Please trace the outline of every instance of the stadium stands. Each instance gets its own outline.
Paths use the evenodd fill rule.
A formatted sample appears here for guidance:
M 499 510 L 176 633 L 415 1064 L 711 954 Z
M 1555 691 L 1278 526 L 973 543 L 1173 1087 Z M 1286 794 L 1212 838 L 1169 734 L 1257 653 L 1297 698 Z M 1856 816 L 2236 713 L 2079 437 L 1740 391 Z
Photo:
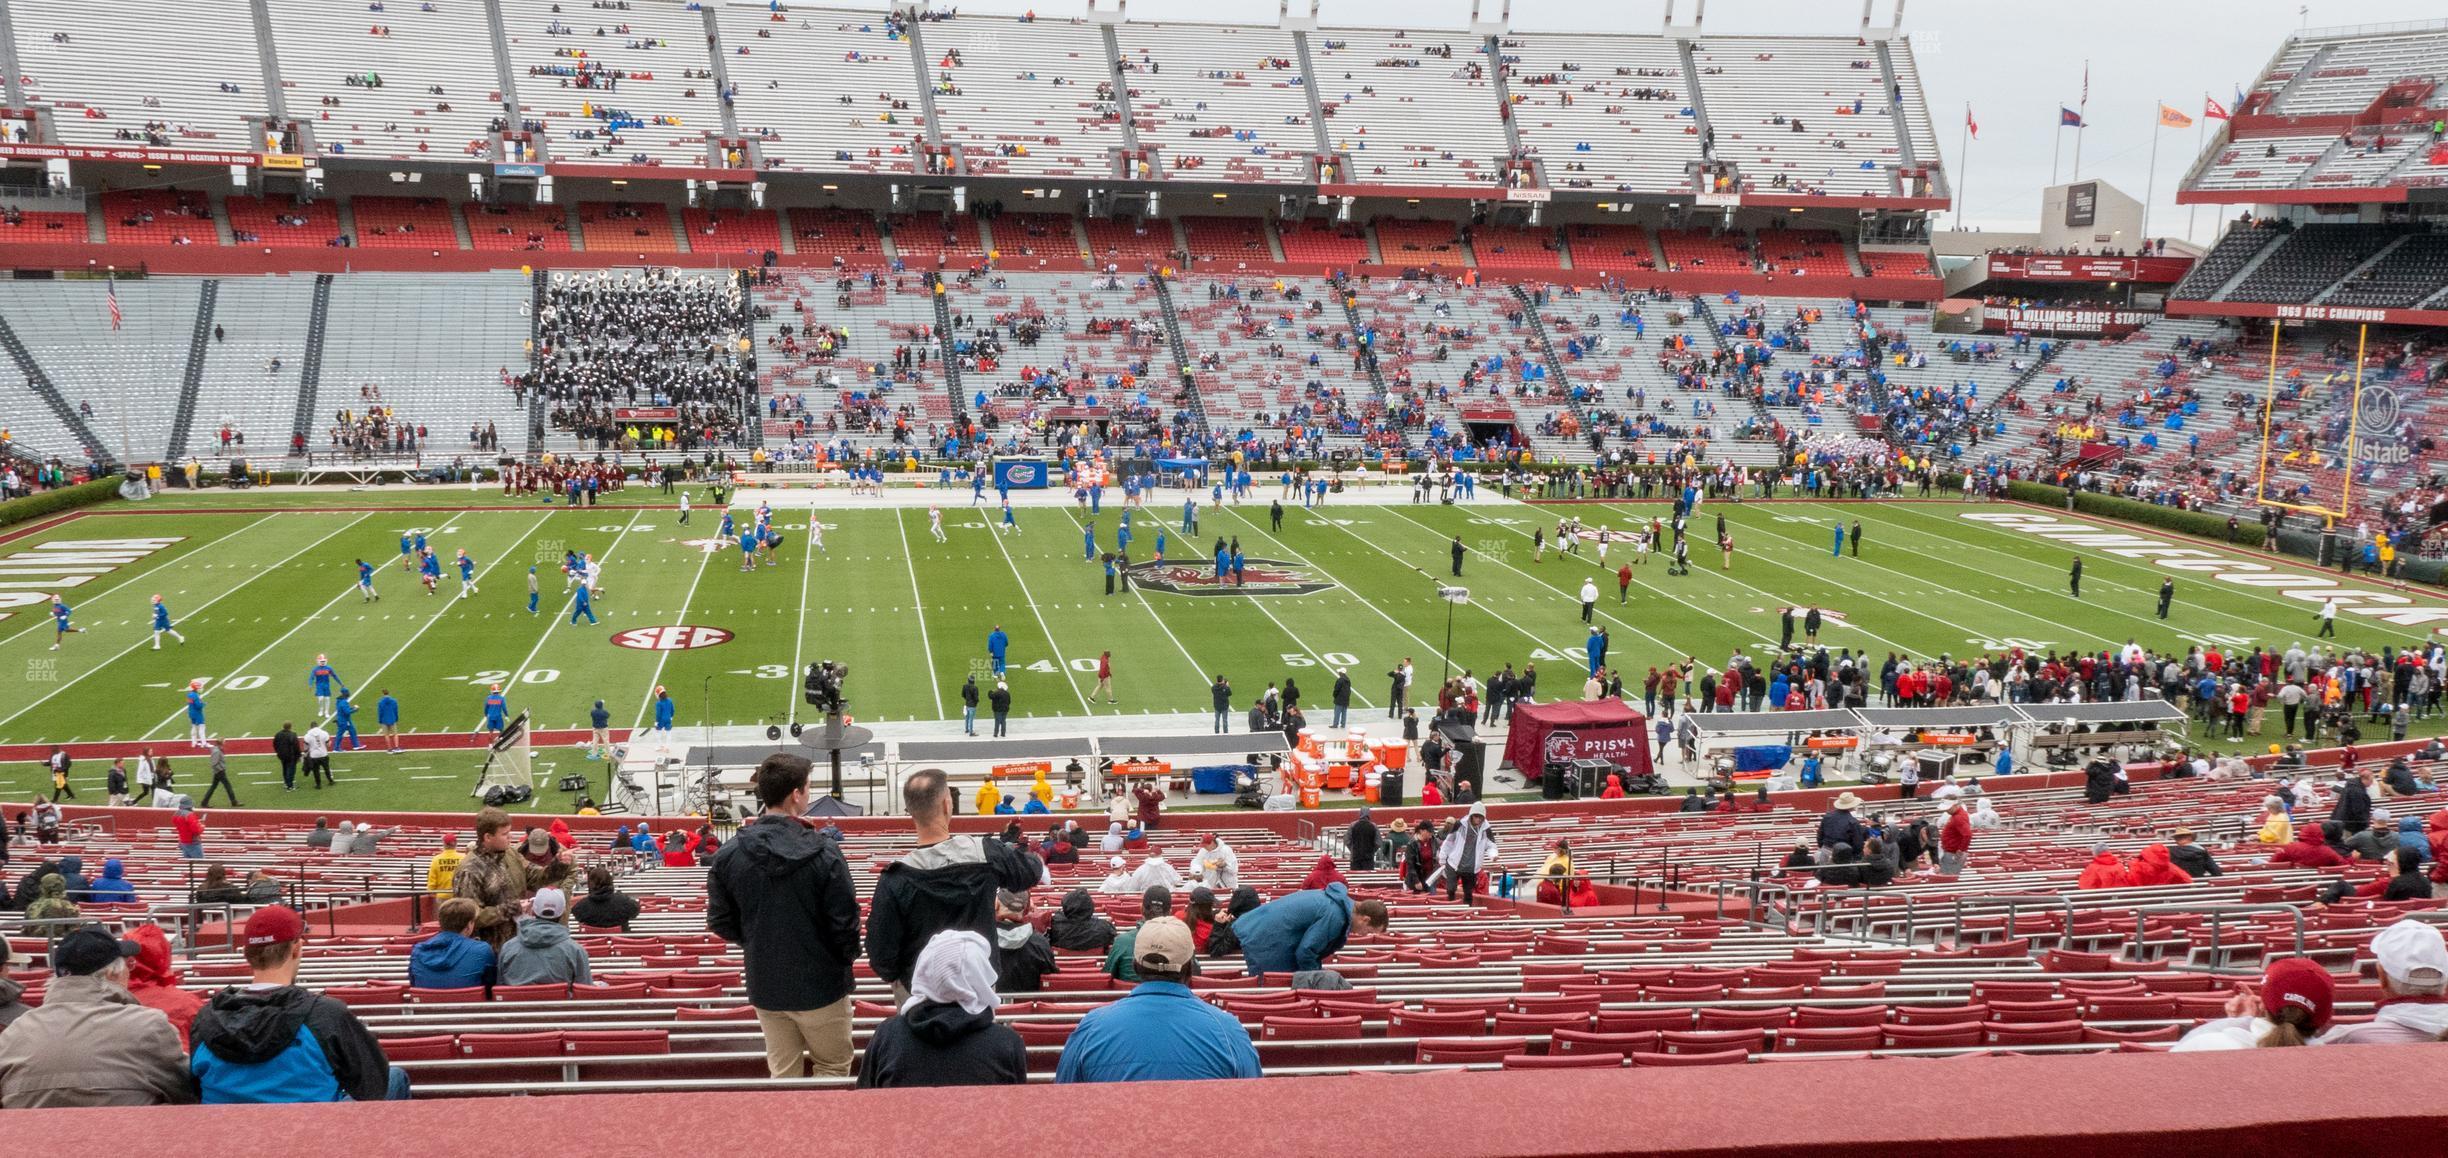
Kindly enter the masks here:
M 585 202 L 576 207 L 578 226 L 589 250 L 614 254 L 668 254 L 678 252 L 680 245 L 672 224 L 670 207 L 660 202 L 623 202 Z
M 1502 183 L 1502 167 L 1511 152 L 1495 110 L 1496 102 L 1483 43 L 1465 34 L 1437 32 L 1410 33 L 1369 30 L 1339 31 L 1310 41 L 1316 86 L 1332 150 L 1348 158 L 1355 179 L 1385 185 L 1496 185 Z
M 146 147 L 251 154 L 262 151 L 246 119 L 269 112 L 249 5 L 243 0 L 204 0 L 183 8 L 177 21 L 126 19 L 124 13 L 78 0 L 22 0 L 9 8 L 28 102 L 51 111 L 53 128 L 62 143 L 107 147 Z
M 2309 225 L 2298 228 L 2261 260 L 2261 264 L 2223 295 L 2224 300 L 2255 302 L 2305 302 L 2321 294 L 2407 231 L 2403 227 L 2380 225 Z
M 2434 22 L 2303 31 L 2289 36 L 2211 145 L 2184 180 L 2180 201 L 2250 203 L 2257 192 L 2282 203 L 2312 200 L 2357 201 L 2376 191 L 2434 186 L 2448 180 L 2448 154 L 2431 128 L 2440 116 L 2439 78 L 2448 66 L 2448 31 Z
M 372 9 L 335 0 L 266 0 L 278 41 L 285 95 L 292 116 L 312 121 L 317 146 L 330 155 L 387 159 L 486 158 L 491 127 L 504 110 L 491 53 L 478 48 L 491 40 L 482 8 L 464 5 Z
M 190 454 L 239 453 L 266 458 L 287 454 L 306 360 L 308 322 L 312 314 L 313 280 L 310 276 L 220 280 L 212 317 L 218 333 L 205 356 L 194 405 L 193 424 L 184 449 Z
M 1078 179 L 1106 178 L 1115 172 L 1108 152 L 1123 145 L 1120 105 L 1101 43 L 1083 22 L 966 15 L 927 21 L 922 33 L 935 86 L 933 98 L 943 142 L 959 149 L 968 173 Z
M 222 202 L 233 240 L 236 244 L 294 248 L 330 247 L 343 237 L 337 205 L 329 201 L 296 202 L 289 200 L 231 195 Z
M 828 257 L 836 263 L 857 268 L 883 265 L 885 256 L 884 241 L 874 213 L 838 208 L 799 208 L 789 211 L 793 252 L 797 254 Z
M 765 163 L 775 168 L 873 173 L 917 172 L 917 154 L 924 138 L 922 105 L 909 55 L 909 45 L 893 21 L 877 12 L 791 6 L 789 10 L 724 3 L 715 9 L 741 133 L 759 141 Z
M 753 357 L 743 355 L 748 313 L 736 275 L 647 271 L 558 273 L 548 280 L 538 334 L 534 388 L 541 391 L 552 425 L 598 443 L 611 441 L 623 427 L 617 411 L 633 408 L 670 410 L 684 450 L 703 442 L 728 442 L 744 429 L 754 407 Z
M 451 203 L 438 198 L 357 197 L 349 203 L 356 229 L 351 235 L 354 244 L 363 248 L 452 249 L 459 247 L 459 230 Z
M 1141 146 L 1158 150 L 1167 176 L 1239 183 L 1305 183 L 1311 179 L 1310 161 L 1317 149 L 1308 96 L 1297 65 L 1298 51 L 1291 34 L 1277 29 L 1195 24 L 1125 23 L 1114 28 Z
M 1700 161 L 1698 130 L 1677 44 L 1664 38 L 1621 36 L 1564 36 L 1518 33 L 1504 37 L 1508 89 L 1515 102 L 1513 117 L 1524 145 L 1544 162 L 1547 182 L 1557 188 L 1621 191 L 1691 187 L 1690 167 Z
M 523 118 L 547 135 L 550 156 L 618 165 L 704 165 L 708 157 L 707 135 L 720 133 L 722 119 L 707 56 L 705 22 L 696 7 L 646 1 L 614 9 L 565 7 L 550 0 L 498 0 Z
M 520 205 L 498 203 L 466 206 L 466 221 L 473 248 L 478 250 L 536 252 L 566 252 L 574 248 L 571 238 L 568 207 L 559 205 Z
M 512 273 L 433 275 L 359 274 L 333 280 L 315 422 L 309 429 L 310 448 L 318 453 L 333 449 L 332 425 L 342 409 L 363 413 L 378 404 L 402 421 L 432 428 L 437 458 L 464 452 L 463 430 L 482 422 L 497 429 L 504 449 L 515 453 L 528 447 L 526 410 L 507 382 L 528 367 L 530 279 Z M 431 340 L 435 334 L 452 335 L 447 343 Z
M 1851 41 L 1761 37 L 1708 39 L 1694 43 L 1691 59 L 1702 75 L 1702 92 L 1714 138 L 1713 158 L 1736 163 L 1749 190 L 1886 196 L 1894 190 L 1889 172 L 1903 160 L 1892 98 L 1869 46 Z M 1935 157 L 1934 141 L 1921 151 Z

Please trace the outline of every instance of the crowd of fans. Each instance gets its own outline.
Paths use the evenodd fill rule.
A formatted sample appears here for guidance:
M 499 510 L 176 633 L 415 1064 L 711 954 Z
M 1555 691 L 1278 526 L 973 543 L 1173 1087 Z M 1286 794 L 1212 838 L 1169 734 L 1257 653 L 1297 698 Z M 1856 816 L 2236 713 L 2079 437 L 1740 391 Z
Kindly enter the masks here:
M 632 270 L 561 274 L 549 279 L 537 324 L 538 348 L 535 367 L 522 377 L 519 389 L 540 391 L 551 423 L 607 450 L 623 446 L 629 410 L 669 411 L 659 421 L 678 450 L 734 444 L 755 415 L 757 359 L 747 340 L 749 311 L 739 276 Z

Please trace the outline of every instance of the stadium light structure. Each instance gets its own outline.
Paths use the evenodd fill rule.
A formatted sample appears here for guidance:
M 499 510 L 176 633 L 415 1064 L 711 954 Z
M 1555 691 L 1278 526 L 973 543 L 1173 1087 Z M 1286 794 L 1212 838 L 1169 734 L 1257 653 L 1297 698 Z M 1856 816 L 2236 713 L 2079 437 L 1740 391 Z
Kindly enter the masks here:
M 1469 591 L 1467 587 L 1455 585 L 1440 585 L 1437 592 L 1439 598 L 1448 603 L 1445 645 L 1443 650 L 1444 678 L 1450 678 L 1453 665 L 1450 658 L 1455 607 L 1469 603 Z

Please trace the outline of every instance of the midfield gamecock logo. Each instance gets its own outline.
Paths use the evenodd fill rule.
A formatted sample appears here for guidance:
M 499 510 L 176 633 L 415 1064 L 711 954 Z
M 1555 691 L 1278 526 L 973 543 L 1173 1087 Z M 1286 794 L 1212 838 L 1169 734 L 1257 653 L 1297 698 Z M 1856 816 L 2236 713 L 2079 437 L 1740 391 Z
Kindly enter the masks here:
M 1301 565 L 1266 559 L 1247 558 L 1241 582 L 1236 584 L 1228 573 L 1220 583 L 1214 569 L 1193 561 L 1136 563 L 1128 569 L 1129 581 L 1145 590 L 1192 596 L 1298 596 L 1334 589 L 1337 585 Z

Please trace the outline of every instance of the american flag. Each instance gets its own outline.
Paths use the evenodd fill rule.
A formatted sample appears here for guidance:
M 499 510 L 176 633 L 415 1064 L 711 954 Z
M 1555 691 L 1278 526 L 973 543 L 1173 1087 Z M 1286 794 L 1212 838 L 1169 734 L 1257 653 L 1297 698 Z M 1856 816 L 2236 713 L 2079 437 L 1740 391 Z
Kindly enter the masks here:
M 115 278 L 106 282 L 106 306 L 111 328 L 115 331 L 121 328 L 123 316 L 116 294 Z

